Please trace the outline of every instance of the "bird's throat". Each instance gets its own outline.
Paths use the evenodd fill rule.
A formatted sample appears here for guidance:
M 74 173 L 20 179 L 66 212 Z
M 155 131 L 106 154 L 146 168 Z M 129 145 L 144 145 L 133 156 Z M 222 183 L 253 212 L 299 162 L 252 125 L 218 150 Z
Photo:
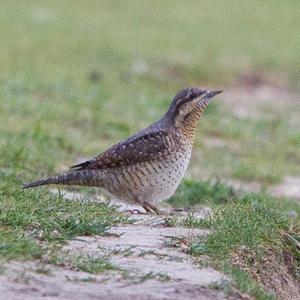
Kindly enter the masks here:
M 198 122 L 202 114 L 203 110 L 204 109 L 198 108 L 200 109 L 195 110 L 184 117 L 184 118 L 178 125 L 181 131 L 184 136 L 192 141 L 194 138 L 195 133 L 197 125 Z

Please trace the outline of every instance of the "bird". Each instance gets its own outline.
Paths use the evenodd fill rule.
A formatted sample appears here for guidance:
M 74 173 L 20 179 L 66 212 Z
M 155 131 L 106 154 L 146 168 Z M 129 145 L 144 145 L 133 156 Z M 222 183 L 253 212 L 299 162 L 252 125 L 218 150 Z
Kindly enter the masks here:
M 22 185 L 24 189 L 52 184 L 59 185 L 72 185 L 100 187 L 119 199 L 127 203 L 137 204 L 144 208 L 147 213 L 159 213 L 159 204 L 173 195 L 184 176 L 191 158 L 193 144 L 197 123 L 213 97 L 221 93 L 221 90 L 210 91 L 197 87 L 190 87 L 181 90 L 175 95 L 167 111 L 159 120 L 128 138 L 114 145 L 107 150 L 92 159 L 82 162 L 73 166 L 66 172 Z

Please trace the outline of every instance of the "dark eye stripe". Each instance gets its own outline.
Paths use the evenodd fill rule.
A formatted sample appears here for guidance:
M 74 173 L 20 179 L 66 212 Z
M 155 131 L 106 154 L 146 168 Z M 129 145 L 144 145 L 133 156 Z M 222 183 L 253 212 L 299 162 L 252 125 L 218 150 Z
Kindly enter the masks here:
M 194 97 L 188 97 L 180 99 L 176 102 L 176 106 L 179 106 L 177 107 L 181 106 L 186 103 L 194 99 Z
M 188 102 L 206 93 L 206 90 L 196 87 L 190 87 L 192 88 L 187 88 L 182 90 L 177 93 L 172 102 L 169 109 L 168 114 L 173 118 L 178 114 L 181 107 Z

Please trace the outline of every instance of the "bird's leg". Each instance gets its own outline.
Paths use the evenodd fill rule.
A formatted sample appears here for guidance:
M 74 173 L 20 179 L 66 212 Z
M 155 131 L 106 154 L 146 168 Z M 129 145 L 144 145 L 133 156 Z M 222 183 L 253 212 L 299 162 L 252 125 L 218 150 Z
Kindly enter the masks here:
M 153 214 L 153 212 L 158 215 L 161 214 L 160 210 L 158 208 L 147 202 L 143 202 L 144 206 L 143 204 L 143 208 L 148 212 L 152 212 Z
M 145 205 L 142 206 L 147 213 L 152 213 L 153 211 Z
M 154 213 L 158 215 L 159 213 L 160 215 L 160 213 L 159 209 L 154 206 L 146 201 L 142 200 L 141 197 L 138 197 L 136 200 L 136 202 L 140 204 L 145 210 L 148 213 Z

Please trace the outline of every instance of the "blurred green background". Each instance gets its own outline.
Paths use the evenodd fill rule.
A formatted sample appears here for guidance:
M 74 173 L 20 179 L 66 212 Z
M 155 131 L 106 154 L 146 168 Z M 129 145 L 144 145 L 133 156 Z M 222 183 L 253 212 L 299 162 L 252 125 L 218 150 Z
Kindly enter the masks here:
M 154 122 L 164 114 L 177 91 L 188 86 L 225 90 L 209 106 L 199 123 L 195 141 L 192 160 L 185 180 L 169 203 L 178 207 L 189 207 L 208 203 L 213 209 L 213 218 L 203 222 L 190 216 L 180 221 L 173 217 L 173 226 L 210 227 L 214 231 L 204 245 L 202 239 L 192 244 L 189 250 L 192 255 L 209 255 L 220 261 L 219 268 L 233 277 L 239 289 L 254 296 L 261 295 L 261 285 L 256 285 L 238 269 L 225 266 L 237 253 L 249 273 L 257 268 L 260 274 L 271 273 L 265 282 L 276 284 L 284 278 L 283 286 L 290 292 L 289 278 L 281 270 L 295 274 L 299 274 L 299 231 L 294 230 L 290 218 L 299 222 L 299 205 L 263 194 L 257 195 L 251 193 L 241 197 L 236 196 L 236 188 L 241 186 L 250 192 L 265 189 L 277 196 L 289 196 L 300 199 L 300 1 L 231 0 L 225 1 L 207 0 L 191 1 L 94 1 L 90 0 L 64 1 L 0 1 L 0 274 L 5 260 L 39 258 L 42 262 L 60 265 L 70 258 L 59 250 L 64 241 L 82 235 L 105 235 L 110 227 L 127 221 L 126 215 L 118 213 L 112 207 L 89 201 L 66 201 L 62 194 L 54 195 L 48 187 L 22 191 L 21 184 L 40 177 L 67 170 L 69 166 L 97 155 L 115 143 Z M 94 195 L 94 190 L 80 189 L 87 195 Z M 86 264 L 94 267 L 96 261 L 92 258 Z M 269 257 L 278 259 L 270 264 Z M 242 257 L 241 249 L 248 249 Z M 76 257 L 71 260 L 76 266 Z M 264 294 L 258 299 L 267 299 Z
M 0 1 L 0 20 L 0 128 L 1 166 L 4 173 L 11 172 L 23 181 L 63 170 L 69 165 L 98 154 L 112 144 L 146 126 L 161 116 L 167 108 L 172 98 L 179 89 L 193 85 L 224 90 L 223 94 L 211 105 L 199 125 L 192 164 L 188 176 L 199 178 L 215 177 L 262 183 L 264 185 L 279 183 L 286 175 L 299 176 L 300 152 L 299 116 L 300 50 L 300 1 L 205 1 Z

